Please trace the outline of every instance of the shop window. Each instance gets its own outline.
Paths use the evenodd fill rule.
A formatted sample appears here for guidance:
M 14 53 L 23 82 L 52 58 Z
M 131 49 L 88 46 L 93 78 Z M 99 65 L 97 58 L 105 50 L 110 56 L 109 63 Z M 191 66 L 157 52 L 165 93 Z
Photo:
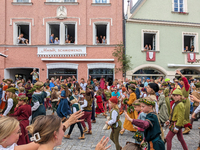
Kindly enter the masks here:
M 114 78 L 113 77 L 114 74 L 113 73 L 114 70 L 112 69 L 89 69 L 89 74 L 92 78 L 93 79 L 97 79 L 99 81 L 103 75 L 103 77 L 104 77 L 106 81 L 111 82 L 109 81 L 113 81 Z
M 55 24 L 51 24 L 50 26 L 49 24 L 49 44 L 60 44 L 60 25 Z
M 29 44 L 30 40 L 30 30 L 29 25 L 16 25 L 17 29 L 17 35 L 16 40 L 17 38 L 17 44 L 21 45 L 22 44 Z
M 107 25 L 97 25 L 95 26 L 96 30 L 96 42 L 95 40 L 96 44 L 107 44 Z
M 49 69 L 48 72 L 48 77 L 49 79 L 53 77 L 56 79 L 56 78 L 60 78 L 61 75 L 63 79 L 65 79 L 69 77 L 75 76 L 76 80 L 77 78 L 77 69 L 64 69 L 60 68 L 62 69 Z
M 72 43 L 74 44 L 75 42 L 75 24 L 65 24 L 65 43 L 69 44 Z
M 142 34 L 143 38 L 141 39 L 143 39 L 142 44 L 142 50 L 146 51 L 148 50 L 152 50 L 159 51 L 159 32 L 154 30 L 149 30 L 151 31 L 147 30 L 142 30 Z
M 181 51 L 188 52 L 197 52 L 198 50 L 198 42 L 196 41 L 198 41 L 197 37 L 198 39 L 198 34 L 196 33 L 183 33 L 183 50 Z

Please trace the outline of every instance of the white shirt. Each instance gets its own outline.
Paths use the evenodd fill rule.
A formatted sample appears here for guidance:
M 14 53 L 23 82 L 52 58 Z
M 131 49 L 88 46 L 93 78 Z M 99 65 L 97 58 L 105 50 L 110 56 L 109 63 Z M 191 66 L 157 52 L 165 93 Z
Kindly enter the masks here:
M 196 114 L 200 112 L 200 105 L 195 109 L 194 113 Z
M 14 150 L 15 148 L 14 147 L 18 145 L 15 143 L 10 146 L 6 148 L 4 148 L 1 144 L 0 146 L 0 150 Z
M 115 123 L 117 124 L 116 125 L 117 128 L 118 126 L 118 122 L 116 123 L 117 120 L 118 112 L 115 110 L 113 110 L 111 116 L 112 120 L 109 121 L 108 124 L 110 126 Z
M 7 107 L 3 115 L 4 116 L 5 116 L 9 113 L 13 106 L 13 99 L 11 98 L 9 98 L 7 102 Z
M 81 105 L 81 110 L 83 110 L 83 108 L 87 107 L 88 103 L 87 100 L 84 99 L 84 103 L 85 104 Z
M 85 92 L 86 90 L 87 83 L 80 83 L 80 85 Z
M 6 91 L 3 91 L 2 97 L 4 102 L 6 102 L 5 97 L 5 95 Z

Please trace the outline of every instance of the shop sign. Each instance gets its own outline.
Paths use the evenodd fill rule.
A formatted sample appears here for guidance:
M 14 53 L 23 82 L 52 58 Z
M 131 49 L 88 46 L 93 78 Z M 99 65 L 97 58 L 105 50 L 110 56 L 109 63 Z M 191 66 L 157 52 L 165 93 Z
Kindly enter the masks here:
M 86 46 L 65 46 L 67 47 L 63 46 L 40 46 L 38 47 L 38 51 L 37 53 L 38 57 L 65 57 L 82 56 L 86 56 L 87 52 L 86 54 Z

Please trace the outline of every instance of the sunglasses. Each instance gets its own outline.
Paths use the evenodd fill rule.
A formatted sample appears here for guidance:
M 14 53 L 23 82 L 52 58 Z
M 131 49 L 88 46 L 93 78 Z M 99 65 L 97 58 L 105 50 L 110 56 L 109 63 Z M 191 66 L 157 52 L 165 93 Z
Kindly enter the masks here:
M 66 130 L 66 128 L 63 124 L 63 132 L 67 131 Z

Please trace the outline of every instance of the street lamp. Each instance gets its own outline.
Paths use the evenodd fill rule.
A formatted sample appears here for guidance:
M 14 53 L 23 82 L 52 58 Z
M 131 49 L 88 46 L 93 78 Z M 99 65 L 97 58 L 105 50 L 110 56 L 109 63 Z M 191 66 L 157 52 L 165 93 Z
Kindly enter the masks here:
M 8 56 L 9 55 L 5 55 L 1 53 L 0 52 L 0 56 L 7 58 Z

